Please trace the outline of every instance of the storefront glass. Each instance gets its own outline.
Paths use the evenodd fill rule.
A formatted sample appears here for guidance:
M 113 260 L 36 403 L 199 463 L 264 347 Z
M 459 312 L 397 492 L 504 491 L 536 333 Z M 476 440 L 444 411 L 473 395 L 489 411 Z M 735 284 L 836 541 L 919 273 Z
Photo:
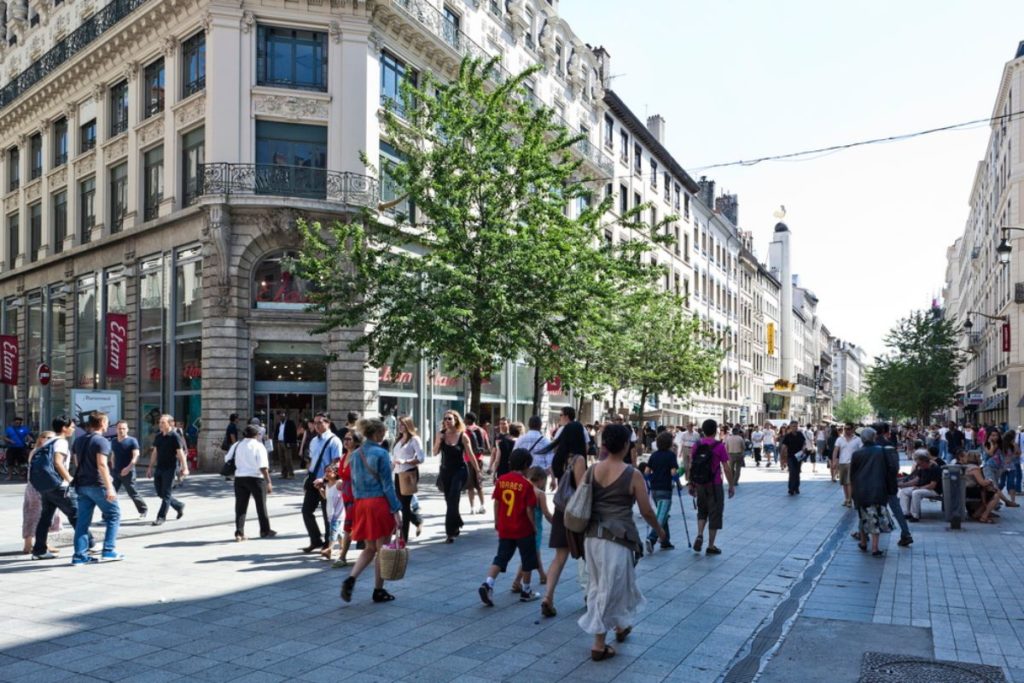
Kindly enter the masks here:
M 96 389 L 98 384 L 97 352 L 97 294 L 96 279 L 93 274 L 79 279 L 77 285 L 77 293 L 75 336 L 75 388 Z
M 105 281 L 105 301 L 104 324 L 100 332 L 104 337 L 103 352 L 100 364 L 104 381 L 104 385 L 106 389 L 122 391 L 122 398 L 126 381 L 124 377 L 108 377 L 106 373 L 106 361 L 110 340 L 106 338 L 106 313 L 127 313 L 126 293 L 127 289 L 123 273 L 125 269 L 120 268 L 108 269 L 104 275 Z
M 37 371 L 44 358 L 43 315 L 43 305 L 42 292 L 37 290 L 29 293 L 26 297 L 27 301 L 27 312 L 26 325 L 27 347 L 22 352 L 26 360 L 25 372 L 28 388 L 27 394 L 28 400 L 28 405 L 25 417 L 27 426 L 35 435 L 41 431 L 42 410 L 42 386 L 39 382 Z
M 138 360 L 139 406 L 137 435 L 143 448 L 149 447 L 158 428 L 158 420 L 164 406 L 162 395 L 164 362 L 163 357 L 163 332 L 166 312 L 164 290 L 164 262 L 161 256 L 142 260 L 139 273 Z
M 254 270 L 253 287 L 253 307 L 260 309 L 304 310 L 308 301 L 308 282 L 294 275 L 286 265 L 288 259 L 298 256 L 293 252 L 282 252 L 265 257 Z
M 176 378 L 173 386 L 175 417 L 182 425 L 189 447 L 195 447 L 200 431 L 202 368 L 201 362 L 202 278 L 201 247 L 196 246 L 181 250 L 176 254 L 174 345 L 175 352 L 174 365 Z
M 419 425 L 419 417 L 417 413 L 419 390 L 418 386 L 419 368 L 418 364 L 409 364 L 402 368 L 386 365 L 379 369 L 378 374 L 379 391 L 378 406 L 379 415 L 385 417 L 392 417 L 409 416 Z
M 50 287 L 48 301 L 47 331 L 48 343 L 48 363 L 51 373 L 51 382 L 44 389 L 44 403 L 48 408 L 44 417 L 44 422 L 48 423 L 54 416 L 66 413 L 67 381 L 66 367 L 67 335 L 66 297 L 62 285 L 55 285 Z

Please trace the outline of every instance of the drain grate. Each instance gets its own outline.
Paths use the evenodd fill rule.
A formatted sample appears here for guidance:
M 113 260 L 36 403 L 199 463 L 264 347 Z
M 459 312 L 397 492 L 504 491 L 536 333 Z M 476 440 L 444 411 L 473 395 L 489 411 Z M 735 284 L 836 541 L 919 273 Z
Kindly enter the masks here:
M 860 683 L 941 683 L 947 681 L 951 683 L 1006 683 L 1006 679 L 1001 668 L 988 665 L 935 660 L 916 657 L 872 652 L 866 652 L 862 661 Z

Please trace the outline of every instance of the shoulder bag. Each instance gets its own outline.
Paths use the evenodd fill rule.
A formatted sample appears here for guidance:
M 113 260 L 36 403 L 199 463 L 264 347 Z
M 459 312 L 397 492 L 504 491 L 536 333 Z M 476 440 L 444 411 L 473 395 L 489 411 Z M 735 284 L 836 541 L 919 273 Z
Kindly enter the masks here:
M 326 449 L 337 437 L 333 435 L 324 443 L 313 466 L 314 472 L 307 472 L 307 475 L 303 483 L 303 490 L 308 491 L 313 490 L 316 478 L 314 470 L 319 469 L 320 462 Z
M 583 456 L 576 456 L 567 466 L 561 478 L 559 478 L 557 488 L 552 500 L 555 507 L 565 510 L 575 490 L 573 483 L 574 464 L 577 457 Z
M 237 467 L 235 460 L 235 454 L 239 441 L 230 446 L 225 456 L 225 461 L 220 472 L 221 476 L 228 477 L 234 477 Z
M 580 482 L 565 508 L 564 513 L 564 525 L 568 531 L 580 533 L 584 532 L 590 524 L 592 513 L 592 506 L 593 492 L 592 483 L 594 474 L 594 466 L 590 466 L 582 482 Z

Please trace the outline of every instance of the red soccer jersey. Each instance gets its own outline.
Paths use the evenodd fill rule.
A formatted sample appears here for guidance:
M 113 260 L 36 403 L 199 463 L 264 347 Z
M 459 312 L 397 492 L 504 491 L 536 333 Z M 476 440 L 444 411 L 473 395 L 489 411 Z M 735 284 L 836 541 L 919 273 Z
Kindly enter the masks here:
M 499 539 L 519 539 L 527 537 L 535 533 L 531 518 L 532 510 L 538 503 L 533 485 L 518 472 L 511 472 L 500 477 L 497 481 L 492 497 L 499 502 L 496 523 Z

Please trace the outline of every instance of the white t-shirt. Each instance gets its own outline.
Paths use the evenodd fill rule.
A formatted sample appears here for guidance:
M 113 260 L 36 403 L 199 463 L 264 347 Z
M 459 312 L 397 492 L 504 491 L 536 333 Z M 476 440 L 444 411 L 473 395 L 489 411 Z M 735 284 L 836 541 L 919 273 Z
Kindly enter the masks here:
M 333 486 L 329 486 L 326 490 L 326 505 L 328 518 L 332 524 L 338 520 L 344 508 L 342 495 L 337 485 Z
M 945 441 L 946 441 L 946 435 L 949 430 L 945 427 L 943 427 L 938 430 L 939 432 L 939 436 L 940 440 Z
M 751 438 L 752 443 L 756 447 L 760 447 L 764 441 L 766 435 L 761 430 L 757 430 L 752 433 Z
M 849 439 L 843 434 L 836 442 L 836 447 L 839 451 L 839 455 L 838 460 L 839 464 L 848 464 L 851 462 L 853 453 L 859 449 L 863 448 L 863 444 L 859 436 L 855 436 Z
M 772 429 L 768 429 L 764 431 L 763 440 L 765 446 L 775 446 L 776 435 L 775 431 Z
M 679 436 L 679 443 L 684 447 L 692 449 L 695 444 L 700 441 L 700 435 L 695 431 L 684 431 Z
M 974 437 L 974 430 L 970 428 L 968 428 L 964 430 L 965 435 L 965 439 L 969 441 L 973 441 Z
M 532 430 L 521 436 L 515 441 L 513 449 L 523 448 L 531 452 L 532 460 L 532 466 L 540 467 L 546 470 L 550 469 L 553 452 L 540 452 L 548 447 L 550 442 L 540 431 Z
M 266 448 L 258 440 L 250 438 L 243 438 L 242 440 L 234 444 L 225 455 L 225 461 L 234 459 L 236 468 L 235 477 L 251 477 L 262 478 L 261 468 L 269 469 L 269 460 Z

